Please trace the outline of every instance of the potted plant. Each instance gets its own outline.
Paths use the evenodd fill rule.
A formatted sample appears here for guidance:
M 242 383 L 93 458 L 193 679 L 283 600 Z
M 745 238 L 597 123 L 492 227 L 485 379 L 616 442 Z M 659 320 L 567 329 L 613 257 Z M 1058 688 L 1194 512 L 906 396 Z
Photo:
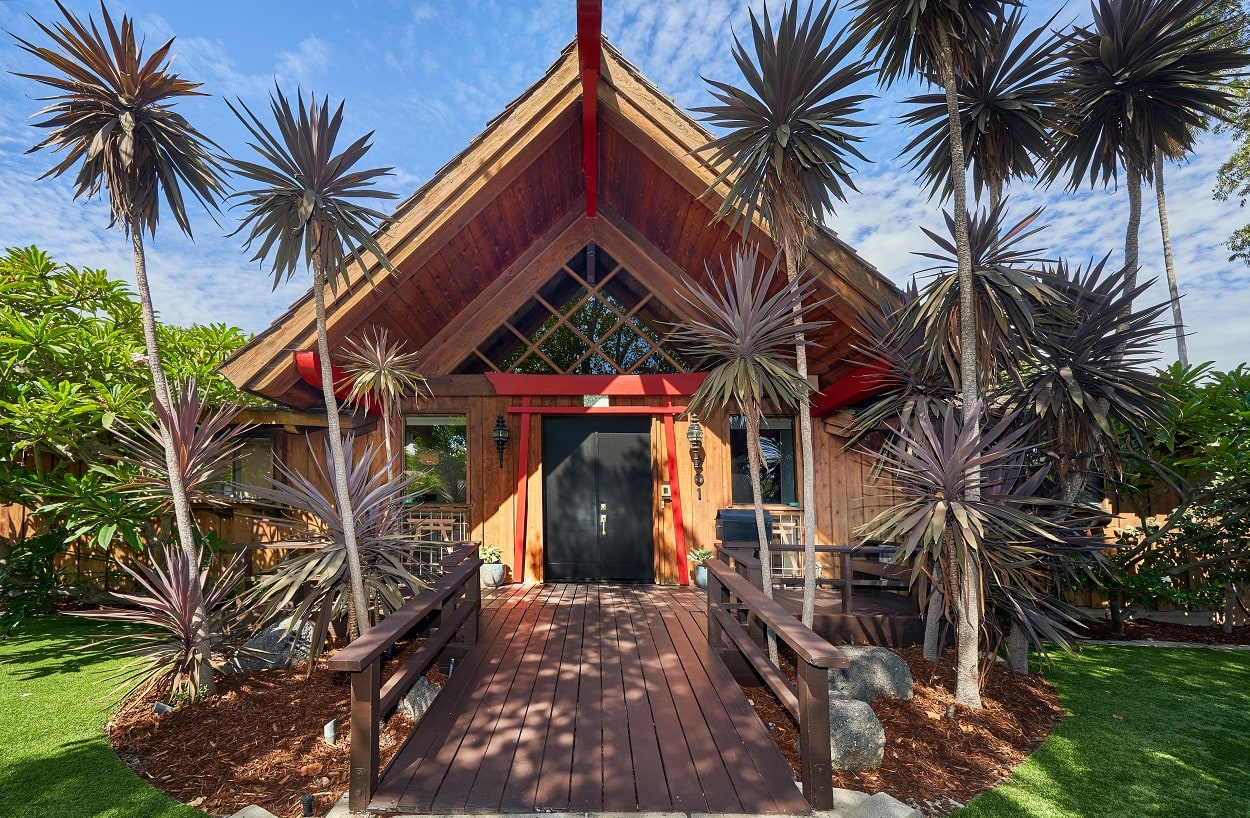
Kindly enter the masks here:
M 700 588 L 707 588 L 707 572 L 706 561 L 711 559 L 714 555 L 710 550 L 702 548 L 698 548 L 691 550 L 688 554 L 688 558 L 695 563 L 695 584 Z
M 492 545 L 481 545 L 479 549 L 479 555 L 483 563 L 481 567 L 481 575 L 483 584 L 489 587 L 498 587 L 503 583 L 505 567 L 501 561 L 502 552 L 500 548 Z

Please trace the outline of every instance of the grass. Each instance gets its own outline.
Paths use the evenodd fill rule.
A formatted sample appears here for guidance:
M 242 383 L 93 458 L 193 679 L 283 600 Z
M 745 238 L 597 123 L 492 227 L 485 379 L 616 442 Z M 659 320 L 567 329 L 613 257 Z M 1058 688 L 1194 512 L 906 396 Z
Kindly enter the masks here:
M 122 664 L 115 647 L 76 649 L 102 635 L 124 632 L 123 628 L 67 617 L 28 619 L 16 634 L 0 642 L 0 817 L 35 816 L 42 818 L 133 818 L 138 815 L 159 818 L 204 818 L 202 813 L 170 799 L 141 780 L 115 756 L 102 729 L 107 717 L 113 684 L 101 679 Z
M 1068 713 L 1044 744 L 1000 786 L 975 798 L 957 818 L 1124 818 L 1228 818 L 1248 815 L 1247 798 L 1250 793 L 1250 652 L 1134 647 L 1086 646 L 1079 656 L 1058 655 L 1045 674 L 1056 687 Z

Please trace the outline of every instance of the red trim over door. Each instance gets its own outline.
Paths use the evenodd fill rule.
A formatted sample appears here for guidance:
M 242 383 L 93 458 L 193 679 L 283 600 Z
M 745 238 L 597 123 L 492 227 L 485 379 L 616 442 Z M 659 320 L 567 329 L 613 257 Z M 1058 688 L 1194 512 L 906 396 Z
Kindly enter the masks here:
M 319 390 L 323 389 L 319 354 L 314 351 L 300 350 L 292 352 L 298 373 L 303 381 Z M 334 394 L 338 400 L 348 402 L 351 389 L 349 384 L 351 376 L 344 370 L 331 363 L 331 373 L 335 385 Z M 372 415 L 381 416 L 380 403 L 371 392 L 362 401 L 351 401 L 352 405 L 362 409 Z
M 582 91 L 583 168 L 585 183 L 586 216 L 592 218 L 597 215 L 597 185 L 598 155 L 597 124 L 597 91 L 601 62 L 601 33 L 602 13 L 601 0 L 577 0 L 577 40 Z
M 707 377 L 706 373 L 654 374 L 636 375 L 535 375 L 492 372 L 485 375 L 498 395 L 559 396 L 594 395 L 625 396 L 653 396 L 676 397 L 693 395 Z

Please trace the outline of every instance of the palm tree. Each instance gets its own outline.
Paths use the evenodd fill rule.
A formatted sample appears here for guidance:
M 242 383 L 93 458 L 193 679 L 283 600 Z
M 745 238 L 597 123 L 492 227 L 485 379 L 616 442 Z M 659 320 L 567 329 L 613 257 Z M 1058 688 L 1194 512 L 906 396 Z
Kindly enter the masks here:
M 847 130 L 868 125 L 853 119 L 870 94 L 845 95 L 846 90 L 872 73 L 862 61 L 846 61 L 856 43 L 829 33 L 834 10 L 825 2 L 815 14 L 812 4 L 800 20 L 798 0 L 793 0 L 784 8 L 775 35 L 766 4 L 762 24 L 751 11 L 753 56 L 735 35 L 733 56 L 748 85 L 746 89 L 707 79 L 718 104 L 696 109 L 709 122 L 729 131 L 700 148 L 724 167 L 712 186 L 731 179 L 729 190 L 716 216 L 729 219 L 731 228 L 741 222 L 744 239 L 758 210 L 784 253 L 786 274 L 793 282 L 802 271 L 808 242 L 824 213 L 833 211 L 833 199 L 845 201 L 844 187 L 855 191 L 847 156 L 867 161 L 854 144 L 862 139 Z M 814 619 L 816 567 L 814 464 L 809 397 L 805 390 L 798 405 L 803 489 L 805 564 L 802 621 L 810 627 Z M 795 329 L 795 369 L 804 380 L 808 375 L 804 337 Z M 801 304 L 796 304 L 793 319 L 796 328 L 802 323 Z
M 763 592 L 772 597 L 771 555 L 765 527 L 760 472 L 762 458 L 760 425 L 766 403 L 778 409 L 799 407 L 811 389 L 808 381 L 786 362 L 796 333 L 805 334 L 820 328 L 824 323 L 802 320 L 807 313 L 822 302 L 803 303 L 813 292 L 813 284 L 798 276 L 770 296 L 768 292 L 776 287 L 777 258 L 757 277 L 759 255 L 757 247 L 739 249 L 727 267 L 723 260 L 719 285 L 709 269 L 710 289 L 699 288 L 682 297 L 694 308 L 696 317 L 679 327 L 672 340 L 692 360 L 711 364 L 707 377 L 690 400 L 689 411 L 702 412 L 707 408 L 733 407 L 744 416 L 747 434 L 747 449 L 760 551 Z M 800 323 L 792 322 L 797 308 Z
M 1135 289 L 1139 264 L 1139 236 L 1142 182 L 1155 179 L 1159 151 L 1171 156 L 1188 151 L 1205 123 L 1213 119 L 1226 120 L 1235 108 L 1235 98 L 1226 83 L 1227 73 L 1250 65 L 1250 59 L 1211 12 L 1217 0 L 1098 0 L 1093 9 L 1093 26 L 1067 34 L 1061 85 L 1066 109 L 1058 129 L 1060 137 L 1050 179 L 1068 174 L 1068 188 L 1075 191 L 1087 178 L 1090 183 L 1118 181 L 1119 168 L 1123 166 L 1130 203 L 1124 253 L 1125 289 Z
M 373 188 L 376 178 L 389 174 L 390 168 L 354 169 L 370 147 L 371 131 L 337 154 L 335 145 L 343 119 L 342 102 L 331 116 L 326 97 L 319 106 L 311 93 L 308 106 L 300 95 L 296 112 L 279 87 L 270 96 L 271 110 L 280 137 L 276 137 L 240 99 L 240 109 L 229 106 L 256 141 L 251 144 L 265 164 L 229 159 L 236 173 L 262 186 L 233 194 L 249 209 L 236 233 L 251 225 L 244 247 L 261 244 L 252 260 L 269 259 L 274 275 L 274 286 L 291 277 L 301 263 L 312 270 L 317 342 L 335 484 L 335 496 L 339 506 L 352 598 L 351 608 L 361 634 L 370 627 L 353 511 L 346 481 L 347 471 L 335 395 L 327 330 L 325 289 L 334 289 L 340 278 L 347 281 L 347 262 L 354 261 L 364 270 L 366 250 L 389 270 L 390 263 L 374 232 L 388 217 L 356 200 L 395 198 L 394 194 Z
M 208 209 L 217 209 L 217 197 L 222 193 L 221 166 L 209 149 L 217 147 L 171 107 L 182 97 L 203 96 L 198 85 L 168 70 L 172 38 L 145 58 L 131 19 L 123 15 L 119 27 L 102 4 L 101 9 L 106 37 L 102 37 L 92 17 L 85 25 L 58 1 L 57 6 L 64 19 L 53 27 L 33 21 L 55 46 L 39 46 L 14 35 L 20 47 L 57 72 L 52 75 L 18 73 L 56 90 L 35 125 L 50 131 L 30 152 L 48 148 L 65 155 L 40 178 L 56 178 L 77 165 L 74 196 L 90 199 L 104 189 L 110 201 L 111 226 L 117 224 L 131 240 L 149 371 L 152 377 L 154 402 L 167 416 L 173 407 L 161 360 L 156 316 L 148 280 L 143 231 L 155 236 L 162 195 L 181 232 L 192 235 L 181 186 Z M 187 564 L 178 570 L 190 578 L 201 577 L 193 516 L 170 430 L 163 421 L 159 427 L 182 558 Z M 196 692 L 213 695 L 209 619 L 200 594 L 194 616 L 200 628 L 194 653 L 195 676 L 203 682 Z
M 964 422 L 969 422 L 980 395 L 977 380 L 977 339 L 974 315 L 973 272 L 967 220 L 966 165 L 958 99 L 958 76 L 969 73 L 976 52 L 988 41 L 1002 15 L 1002 0 L 857 0 L 851 7 L 857 14 L 849 36 L 862 43 L 878 65 L 882 81 L 889 83 L 903 77 L 937 78 L 945 92 L 953 213 L 958 264 L 959 310 L 960 390 Z M 967 706 L 980 707 L 979 690 L 973 680 L 977 669 L 977 643 L 980 618 L 979 577 L 977 564 L 970 560 L 957 601 L 958 687 L 965 695 L 956 699 Z M 979 481 L 971 480 L 963 486 L 974 495 L 978 491 Z
M 359 339 L 350 339 L 341 355 L 342 367 L 351 375 L 349 401 L 356 402 L 375 396 L 381 404 L 388 478 L 394 479 L 396 458 L 394 443 L 394 423 L 397 417 L 400 401 L 408 394 L 420 395 L 425 388 L 425 380 L 415 367 L 420 353 L 405 351 L 402 339 L 391 343 L 386 327 L 375 327 L 372 332 L 366 331 Z
M 976 43 L 966 71 L 958 76 L 958 100 L 965 159 L 971 167 L 975 195 L 988 189 L 990 210 L 997 210 L 1009 179 L 1037 177 L 1040 164 L 1050 159 L 1052 130 L 1058 111 L 1055 99 L 1053 79 L 1058 34 L 1046 34 L 1054 18 L 1022 35 L 1024 12 L 1017 7 L 1001 22 L 985 44 Z M 950 195 L 952 184 L 946 99 L 944 94 L 923 94 L 908 98 L 906 102 L 920 107 L 900 117 L 905 124 L 925 127 L 901 152 L 913 156 L 911 167 L 920 171 L 932 194 Z
M 170 71 L 169 58 L 173 38 L 145 57 L 131 18 L 123 15 L 119 27 L 102 4 L 101 11 L 106 36 L 102 36 L 92 17 L 86 25 L 57 1 L 64 20 L 52 26 L 34 21 L 55 47 L 38 46 L 14 35 L 20 47 L 57 72 L 53 75 L 14 73 L 60 91 L 56 95 L 40 99 L 50 104 L 39 113 L 46 118 L 34 124 L 50 133 L 30 151 L 48 148 L 65 155 L 40 178 L 58 177 L 77 165 L 74 196 L 90 199 L 104 189 L 109 199 L 112 221 L 131 239 L 147 357 L 156 403 L 167 416 L 172 410 L 169 386 L 162 367 L 156 317 L 148 281 L 143 232 L 155 236 L 162 195 L 181 232 L 192 235 L 185 207 L 183 185 L 202 205 L 215 210 L 223 188 L 220 163 L 209 150 L 217 147 L 171 107 L 182 97 L 204 96 L 195 84 Z M 168 428 L 162 422 L 160 431 L 182 554 L 190 563 L 197 559 L 195 524 Z

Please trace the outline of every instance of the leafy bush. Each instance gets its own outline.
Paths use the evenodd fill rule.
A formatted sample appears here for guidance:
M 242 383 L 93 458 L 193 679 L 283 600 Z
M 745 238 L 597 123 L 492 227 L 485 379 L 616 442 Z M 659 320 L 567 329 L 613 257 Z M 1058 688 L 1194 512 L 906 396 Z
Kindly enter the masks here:
M 64 530 L 54 530 L 9 543 L 7 556 L 0 558 L 0 636 L 11 634 L 26 617 L 48 613 L 56 600 L 56 590 L 61 583 L 55 560 L 64 546 L 65 534 Z

